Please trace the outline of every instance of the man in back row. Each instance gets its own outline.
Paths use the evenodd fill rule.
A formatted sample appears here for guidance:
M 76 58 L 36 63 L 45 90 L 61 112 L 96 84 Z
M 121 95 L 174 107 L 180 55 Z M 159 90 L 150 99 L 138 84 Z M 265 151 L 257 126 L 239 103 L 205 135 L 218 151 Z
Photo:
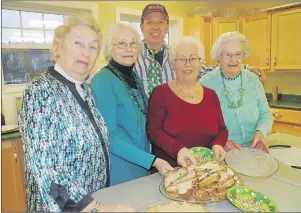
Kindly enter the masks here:
M 168 13 L 166 9 L 163 5 L 159 4 L 149 4 L 143 10 L 141 19 L 141 23 L 140 27 L 145 39 L 142 42 L 142 50 L 139 56 L 134 68 L 135 72 L 139 75 L 143 82 L 143 86 L 146 93 L 149 97 L 153 89 L 158 86 L 162 84 L 167 83 L 175 79 L 175 75 L 172 69 L 168 59 L 168 45 L 163 41 L 169 29 L 169 18 Z M 248 69 L 253 72 L 260 76 L 260 82 L 264 82 L 266 78 L 265 74 L 262 69 L 255 67 L 250 67 L 249 65 Z M 215 67 L 207 67 L 204 65 L 202 65 L 202 70 L 200 71 L 200 75 L 204 74 L 209 71 L 210 71 Z

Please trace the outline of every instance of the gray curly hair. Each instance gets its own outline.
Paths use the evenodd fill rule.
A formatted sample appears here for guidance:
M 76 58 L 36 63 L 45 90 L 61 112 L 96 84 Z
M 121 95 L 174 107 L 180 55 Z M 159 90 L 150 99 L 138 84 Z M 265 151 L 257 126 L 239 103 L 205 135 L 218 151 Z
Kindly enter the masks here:
M 111 24 L 109 28 L 104 41 L 103 50 L 103 54 L 106 60 L 109 61 L 112 59 L 112 52 L 113 44 L 113 40 L 118 34 L 118 30 L 122 29 L 126 29 L 133 33 L 134 34 L 136 38 L 138 43 L 140 44 L 140 36 L 139 34 L 132 26 L 121 23 L 116 23 L 118 24 Z M 139 44 L 138 51 L 138 55 L 141 50 L 140 51 L 140 46 Z
M 248 46 L 248 42 L 245 36 L 242 34 L 236 31 L 232 32 L 227 32 L 220 35 L 220 36 L 214 44 L 211 51 L 211 55 L 214 60 L 218 61 L 220 60 L 221 50 L 222 45 L 223 45 L 232 41 L 236 41 L 241 42 L 243 50 L 244 55 L 244 59 L 248 57 L 250 54 L 250 50 Z
M 179 45 L 184 44 L 191 44 L 196 45 L 196 46 L 198 50 L 198 57 L 202 58 L 201 59 L 201 61 L 204 61 L 205 55 L 205 50 L 203 45 L 201 41 L 192 36 L 184 36 L 173 42 L 169 47 L 169 61 L 172 62 L 176 57 L 176 49 Z

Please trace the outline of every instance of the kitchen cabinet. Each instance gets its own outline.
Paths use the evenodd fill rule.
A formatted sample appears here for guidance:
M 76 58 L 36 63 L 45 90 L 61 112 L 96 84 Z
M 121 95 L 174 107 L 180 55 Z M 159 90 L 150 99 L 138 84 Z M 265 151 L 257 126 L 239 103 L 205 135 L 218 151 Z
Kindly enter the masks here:
M 186 35 L 192 36 L 197 38 L 200 39 L 204 46 L 205 50 L 205 57 L 204 64 L 207 65 L 211 65 L 213 64 L 210 53 L 212 45 L 212 18 L 210 17 L 192 16 L 194 17 L 188 17 L 186 20 Z
M 301 71 L 301 24 L 301 7 L 296 7 L 298 8 L 281 9 L 244 17 L 228 18 L 218 18 L 195 16 L 187 19 L 187 35 L 193 35 L 201 39 L 205 48 L 205 59 L 204 63 L 207 65 L 216 65 L 216 62 L 213 61 L 210 54 L 213 44 L 222 33 L 233 31 L 238 31 L 243 33 L 247 38 L 250 50 L 250 56 L 243 63 L 260 67 L 268 71 Z
M 24 175 L 24 156 L 23 152 L 21 139 L 15 139 L 17 140 L 2 141 L 1 145 L 2 149 L 2 169 L 1 167 L 2 178 L 1 191 L 2 195 L 1 201 L 2 207 L 1 212 L 26 212 L 25 203 L 25 198 Z
M 208 66 L 212 66 L 212 65 L 216 64 L 213 60 L 211 56 L 211 51 L 213 43 L 212 35 L 213 25 L 213 21 L 211 17 L 204 17 L 203 26 L 203 42 L 205 50 L 205 59 L 204 64 Z
M 271 65 L 271 69 L 275 71 L 280 70 L 297 71 L 301 71 L 301 11 L 301 7 L 296 9 L 292 9 L 283 11 L 277 11 L 272 14 L 272 36 L 271 57 L 272 61 Z
M 249 47 L 251 51 L 249 57 L 245 59 L 245 64 L 255 65 L 261 67 L 266 70 L 270 70 L 271 61 L 270 57 L 271 49 L 271 14 L 265 13 L 246 17 L 242 18 L 242 32 L 247 38 Z
M 296 136 L 300 136 L 301 138 L 301 111 L 289 110 L 284 109 L 280 109 L 272 108 L 271 110 L 274 118 L 274 122 L 272 130 L 272 132 L 277 132 L 284 133 Z
M 237 31 L 241 32 L 240 31 L 240 19 L 238 18 L 213 18 L 213 37 L 212 44 L 218 39 L 220 35 L 226 32 Z

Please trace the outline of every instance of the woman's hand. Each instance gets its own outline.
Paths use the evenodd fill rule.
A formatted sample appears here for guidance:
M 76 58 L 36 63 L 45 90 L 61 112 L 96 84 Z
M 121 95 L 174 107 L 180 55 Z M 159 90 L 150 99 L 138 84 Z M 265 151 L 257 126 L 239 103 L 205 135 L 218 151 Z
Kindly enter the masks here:
M 261 150 L 267 153 L 269 153 L 269 151 L 267 143 L 262 132 L 258 130 L 257 130 L 253 138 L 252 147 L 253 148 Z
M 267 78 L 265 73 L 262 68 L 257 67 L 249 66 L 249 70 L 254 73 L 258 75 L 259 76 L 259 80 L 263 83 L 266 81 L 266 77 Z
M 174 170 L 174 168 L 166 161 L 160 158 L 156 158 L 155 162 L 153 164 L 154 167 L 158 170 L 162 177 L 163 176 L 164 176 L 165 173 L 169 171 Z
M 137 209 L 134 208 L 124 204 L 101 204 L 98 202 L 94 200 L 85 208 L 80 212 L 91 212 L 92 209 L 95 208 L 99 211 L 97 212 L 137 212 Z
M 227 152 L 233 149 L 238 149 L 240 152 L 242 148 L 241 147 L 241 146 L 234 142 L 235 141 L 228 140 L 224 147 L 225 151 Z
M 217 160 L 219 162 L 223 161 L 225 159 L 226 153 L 226 152 L 222 146 L 218 145 L 213 145 L 212 150 L 214 154 L 215 158 L 215 160 Z
M 188 161 L 189 161 L 193 164 L 196 164 L 196 160 L 193 156 L 191 152 L 188 148 L 185 147 L 181 149 L 180 150 L 177 155 L 177 161 L 179 165 L 183 167 L 187 167 L 189 165 Z

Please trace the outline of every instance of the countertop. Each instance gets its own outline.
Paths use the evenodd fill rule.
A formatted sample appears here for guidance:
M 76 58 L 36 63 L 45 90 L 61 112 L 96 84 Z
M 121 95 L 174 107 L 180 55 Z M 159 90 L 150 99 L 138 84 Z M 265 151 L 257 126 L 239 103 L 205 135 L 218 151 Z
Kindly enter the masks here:
M 270 107 L 275 108 L 280 108 L 285 109 L 296 110 L 301 111 L 301 102 L 297 101 L 285 100 L 278 100 L 274 101 L 270 100 L 268 102 Z
M 20 131 L 17 131 L 15 132 L 3 134 L 1 134 L 1 140 L 2 144 L 4 142 L 6 142 L 14 140 L 19 139 L 21 136 L 19 132 Z
M 286 211 L 287 212 L 301 212 L 301 206 L 300 198 L 301 190 L 301 170 L 295 169 L 279 162 L 279 170 L 272 177 L 264 178 L 253 178 L 241 175 L 244 182 L 245 186 L 251 188 L 264 194 L 274 201 L 277 205 L 280 212 Z M 121 184 L 108 188 L 97 191 L 92 195 L 95 200 L 105 203 L 122 203 L 127 204 L 139 209 L 148 204 L 160 201 L 171 201 L 160 193 L 159 188 L 162 178 L 158 173 Z M 286 143 L 301 148 L 301 138 L 283 134 L 276 133 L 268 136 L 269 145 L 280 143 Z M 211 204 L 210 203 L 207 207 L 212 210 L 219 212 L 240 212 L 240 210 L 233 206 L 228 200 L 225 200 Z

